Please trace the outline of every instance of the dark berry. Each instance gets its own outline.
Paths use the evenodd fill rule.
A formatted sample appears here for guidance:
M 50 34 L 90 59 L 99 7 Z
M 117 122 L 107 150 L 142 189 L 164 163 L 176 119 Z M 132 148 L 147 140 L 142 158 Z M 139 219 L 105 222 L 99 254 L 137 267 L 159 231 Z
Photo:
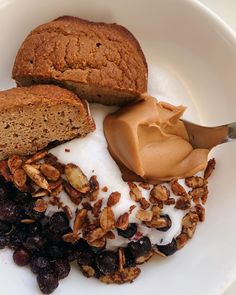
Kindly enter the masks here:
M 37 279 L 38 285 L 40 289 L 43 294 L 50 294 L 58 287 L 59 283 L 58 278 L 55 273 L 49 272 L 45 272 L 39 273 L 37 277 Z
M 135 258 L 146 255 L 150 252 L 152 247 L 151 244 L 150 239 L 148 237 L 144 237 L 142 238 L 136 242 L 133 241 L 128 244 L 128 247 L 131 253 Z
M 14 201 L 18 204 L 22 204 L 21 205 L 26 203 L 30 203 L 32 201 L 32 197 L 31 194 L 30 194 L 26 192 L 24 192 L 18 191 L 16 194 L 15 199 L 14 197 Z
M 24 226 L 20 225 L 21 226 L 17 226 L 14 230 L 11 231 L 10 236 L 10 246 L 12 249 L 16 249 L 22 246 L 25 241 L 27 237 L 27 233 Z
M 37 273 L 37 274 L 41 272 L 44 269 L 48 269 L 46 270 L 50 269 L 50 263 L 48 259 L 48 258 L 41 256 L 35 256 L 37 257 L 33 257 L 30 262 L 30 266 L 31 270 L 33 273 Z
M 79 250 L 74 247 L 73 246 L 72 244 L 71 247 L 68 247 L 64 248 L 64 254 L 65 258 L 67 258 L 69 262 L 73 262 L 73 261 L 77 260 L 77 259 L 79 255 Z
M 125 261 L 125 265 L 123 266 L 128 267 L 132 267 L 136 265 L 135 260 L 135 259 L 131 253 L 130 249 L 128 248 L 130 247 L 125 247 L 127 248 L 124 248 Z
M 42 230 L 42 225 L 39 223 L 35 222 L 33 223 L 28 225 L 28 234 L 32 236 L 36 235 L 41 234 Z
M 52 260 L 60 259 L 64 257 L 64 249 L 59 245 L 49 245 L 46 250 L 47 256 Z
M 12 199 L 14 199 L 18 191 L 19 191 L 12 182 L 6 182 L 5 185 L 7 189 L 9 194 L 9 198 Z
M 91 250 L 87 250 L 85 251 L 79 251 L 78 255 L 77 262 L 79 265 L 92 265 L 94 261 L 95 255 Z
M 9 241 L 8 236 L 7 236 L 4 234 L 0 234 L 0 249 L 2 249 L 6 247 L 8 245 Z
M 9 198 L 9 191 L 7 189 L 5 185 L 1 185 L 3 186 L 0 186 L 0 201 L 5 200 Z
M 49 226 L 51 230 L 62 235 L 68 231 L 69 227 L 69 221 L 65 213 L 63 212 L 57 212 L 53 214 L 49 220 Z
M 9 233 L 11 231 L 12 227 L 12 225 L 4 222 L 0 221 L 0 233 Z
M 126 230 L 117 229 L 119 237 L 120 236 L 121 236 L 125 238 L 131 238 L 137 231 L 137 227 L 136 223 L 130 223 L 127 228 Z
M 105 251 L 97 255 L 96 259 L 96 263 L 99 270 L 104 274 L 110 274 L 115 273 L 118 269 L 118 254 L 112 251 Z
M 160 217 L 164 219 L 165 219 L 165 220 L 167 224 L 167 226 L 161 228 L 157 228 L 158 231 L 166 232 L 167 231 L 171 228 L 172 224 L 172 222 L 169 216 L 170 215 L 161 215 Z
M 171 243 L 164 245 L 157 245 L 157 247 L 159 251 L 167 256 L 173 255 L 177 250 L 177 246 L 176 241 L 174 238 Z
M 60 259 L 55 261 L 54 260 L 52 267 L 55 272 L 57 275 L 59 279 L 59 280 L 63 279 L 69 275 L 71 268 L 69 263 L 68 260 L 64 259 Z
M 54 244 L 56 244 L 60 242 L 61 242 L 62 238 L 62 235 L 59 233 L 53 231 L 47 226 L 49 225 L 45 225 L 43 228 L 43 234 L 47 239 L 49 241 Z
M 23 248 L 20 248 L 16 250 L 15 251 L 13 254 L 13 259 L 16 264 L 20 266 L 24 266 L 29 264 L 30 260 L 30 255 L 28 251 Z
M 0 220 L 6 222 L 13 223 L 18 221 L 21 220 L 22 217 L 20 207 L 13 202 L 8 200 L 7 200 L 3 202 L 5 203 L 0 203 Z
M 26 217 L 27 218 L 28 218 L 36 220 L 40 220 L 44 215 L 44 213 L 35 211 L 34 209 L 35 205 L 35 200 L 31 199 L 29 202 L 23 204 L 22 207 L 24 213 Z
M 29 236 L 26 240 L 24 244 L 24 246 L 28 251 L 33 252 L 38 252 L 42 250 L 45 244 L 45 242 L 44 238 L 38 235 L 34 236 Z

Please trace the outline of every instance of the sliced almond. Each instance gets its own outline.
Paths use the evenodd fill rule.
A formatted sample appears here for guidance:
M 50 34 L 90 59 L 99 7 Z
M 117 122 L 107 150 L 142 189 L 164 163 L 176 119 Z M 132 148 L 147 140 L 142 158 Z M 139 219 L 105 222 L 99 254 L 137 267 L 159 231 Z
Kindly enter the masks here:
M 23 219 L 19 222 L 26 224 L 30 224 L 35 223 L 35 220 L 33 219 Z
M 75 233 L 79 231 L 82 227 L 86 219 L 87 215 L 87 210 L 85 209 L 81 209 L 77 211 L 76 216 L 74 222 L 73 228 L 73 232 L 75 232 Z
M 40 198 L 46 196 L 48 196 L 48 191 L 43 189 L 40 189 L 38 190 L 33 193 L 32 192 L 32 197 L 35 198 Z
M 115 217 L 112 209 L 110 208 L 112 207 L 105 207 L 102 211 L 100 217 L 100 224 L 101 228 L 107 231 L 111 230 L 114 226 L 115 222 Z
M 62 184 L 60 184 L 60 185 L 56 187 L 56 188 L 52 190 L 50 196 L 55 197 L 60 196 L 58 195 L 62 192 L 63 188 Z
M 50 182 L 49 184 L 50 190 L 54 190 L 55 189 L 62 184 L 62 179 L 60 179 L 54 182 Z
M 116 227 L 117 228 L 123 230 L 127 229 L 129 222 L 129 215 L 127 212 L 119 216 L 117 220 L 115 225 Z
M 89 182 L 87 178 L 82 171 L 78 166 L 72 163 L 70 163 L 65 166 L 65 174 L 71 186 L 78 191 L 82 193 L 85 193 L 89 191 L 90 185 L 89 187 Z
M 111 207 L 114 206 L 120 201 L 121 195 L 119 192 L 112 192 L 109 197 L 107 202 L 107 206 Z
M 58 162 L 58 161 L 57 157 L 50 153 L 49 153 L 45 156 L 44 161 L 47 164 L 53 165 L 52 166 L 59 170 L 61 174 L 64 174 L 65 166 L 64 164 Z
M 99 280 L 107 284 L 121 284 L 129 282 L 133 282 L 133 280 L 135 280 L 141 272 L 141 270 L 137 267 L 129 267 L 131 268 L 126 268 L 119 272 L 119 271 L 113 274 L 105 275 L 100 277 Z
M 148 211 L 141 209 L 139 210 L 138 210 L 136 214 L 136 218 L 144 222 L 147 221 L 151 221 L 153 216 L 153 212 L 152 211 Z
M 25 185 L 27 180 L 27 176 L 24 170 L 20 168 L 19 168 L 15 170 L 13 176 L 13 181 L 16 185 L 16 186 L 20 188 L 24 186 Z
M 26 164 L 22 167 L 26 173 L 39 187 L 47 190 L 50 191 L 49 184 L 46 179 L 41 173 L 39 173 L 41 172 L 32 166 L 28 164 Z
M 41 199 L 37 199 L 35 205 L 35 207 L 33 209 L 36 211 L 41 213 L 46 211 L 47 207 L 47 202 L 45 200 Z
M 38 161 L 44 158 L 48 153 L 48 151 L 44 150 L 46 151 L 41 151 L 37 153 L 30 158 L 25 161 L 25 164 L 30 164 L 34 162 Z
M 125 263 L 125 257 L 124 252 L 122 248 L 119 248 L 118 252 L 119 262 L 119 271 L 123 271 Z
M 52 166 L 53 165 L 47 164 L 43 164 L 40 166 L 40 170 L 43 175 L 49 180 L 54 181 L 56 181 L 60 178 L 60 174 L 59 170 Z
M 130 196 L 133 201 L 138 202 L 142 197 L 141 191 L 139 189 L 136 184 L 132 182 L 128 182 L 129 187 L 130 189 L 130 193 L 129 191 Z
M 208 164 L 204 173 L 204 179 L 208 179 L 211 175 L 214 169 L 215 169 L 216 163 L 215 159 L 213 158 L 214 159 L 210 159 L 208 162 Z
M 15 170 L 20 168 L 22 164 L 22 159 L 17 155 L 13 155 L 9 157 L 8 162 L 8 166 L 10 170 L 11 174 L 14 174 Z

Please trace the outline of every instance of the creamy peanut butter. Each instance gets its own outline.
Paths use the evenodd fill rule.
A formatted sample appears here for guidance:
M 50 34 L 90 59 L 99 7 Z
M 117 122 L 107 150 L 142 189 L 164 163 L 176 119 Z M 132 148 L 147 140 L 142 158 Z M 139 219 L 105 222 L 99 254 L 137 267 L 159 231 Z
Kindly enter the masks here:
M 194 149 L 189 142 L 189 138 L 183 122 L 180 119 L 185 110 L 184 106 L 176 106 L 163 102 L 158 102 L 155 98 L 147 97 L 146 100 L 122 108 L 114 113 L 108 115 L 104 121 L 104 131 L 110 152 L 115 159 L 120 162 L 133 172 L 145 179 L 151 181 L 159 181 L 170 180 L 176 177 L 187 177 L 195 174 L 206 167 L 207 163 L 208 149 Z

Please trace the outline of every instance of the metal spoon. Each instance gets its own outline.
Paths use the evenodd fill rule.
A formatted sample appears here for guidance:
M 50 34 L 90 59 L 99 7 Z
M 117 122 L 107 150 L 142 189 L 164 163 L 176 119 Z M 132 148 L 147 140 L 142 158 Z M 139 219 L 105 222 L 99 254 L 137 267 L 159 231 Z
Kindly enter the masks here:
M 236 140 L 236 122 L 216 127 L 206 127 L 195 124 L 188 121 L 182 120 L 184 123 L 188 133 L 190 142 L 193 147 L 196 148 L 202 148 L 211 149 L 216 146 L 220 144 L 228 142 L 234 140 Z

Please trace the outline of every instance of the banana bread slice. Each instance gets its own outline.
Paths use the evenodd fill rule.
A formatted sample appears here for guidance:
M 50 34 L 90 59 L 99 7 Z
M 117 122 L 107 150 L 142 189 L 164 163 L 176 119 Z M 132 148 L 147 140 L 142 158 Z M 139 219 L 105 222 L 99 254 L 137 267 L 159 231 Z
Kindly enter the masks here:
M 96 102 L 109 105 L 117 104 L 120 105 L 132 101 L 138 100 L 141 94 L 147 92 L 147 80 L 148 72 L 146 60 L 141 48 L 138 42 L 132 34 L 125 28 L 116 24 L 109 24 L 86 21 L 76 17 L 64 16 L 42 25 L 33 30 L 26 38 L 20 48 L 16 57 L 12 74 L 18 86 L 28 86 L 34 84 L 51 83 L 59 85 L 72 90 L 82 98 L 86 99 L 91 102 Z
M 84 136 L 95 129 L 95 124 L 89 113 L 86 103 L 80 100 L 75 94 L 68 90 L 52 85 L 35 85 L 30 87 L 15 88 L 3 91 L 0 91 L 0 160 L 1 160 L 13 154 L 25 155 L 32 154 L 45 147 L 50 143 L 57 141 L 65 141 L 80 136 Z

